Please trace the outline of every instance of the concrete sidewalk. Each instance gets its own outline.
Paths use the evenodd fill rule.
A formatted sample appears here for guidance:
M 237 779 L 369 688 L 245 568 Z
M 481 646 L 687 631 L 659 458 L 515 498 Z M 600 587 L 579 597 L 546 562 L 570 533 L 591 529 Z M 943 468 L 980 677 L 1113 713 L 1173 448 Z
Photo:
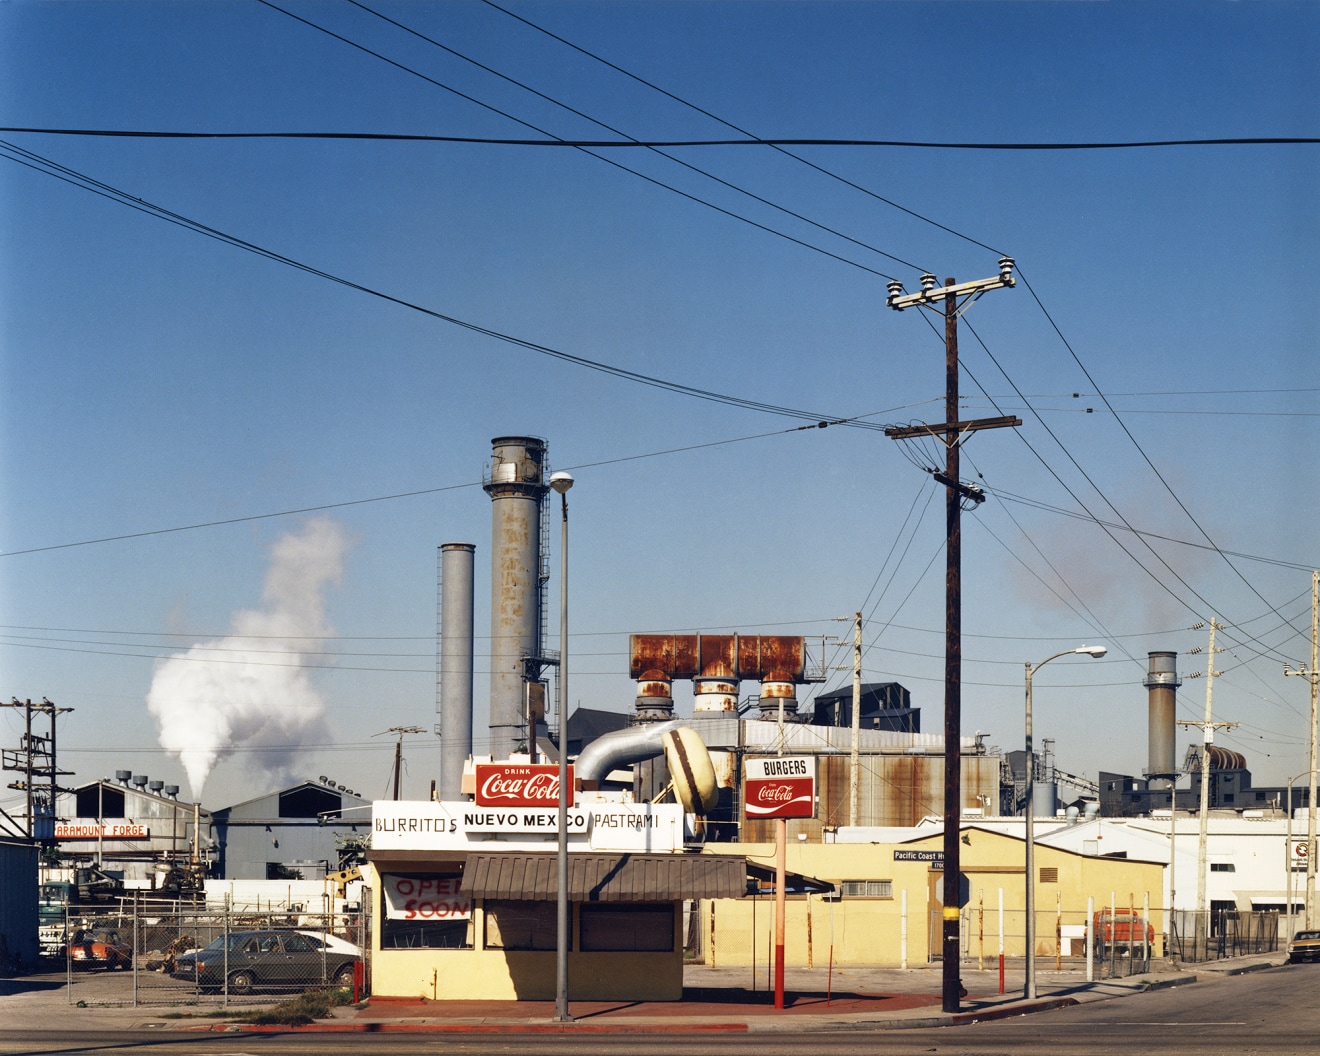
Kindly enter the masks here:
M 764 971 L 754 976 L 749 968 L 685 968 L 685 995 L 681 1002 L 570 1001 L 571 1024 L 555 1023 L 553 1001 L 461 1001 L 373 998 L 362 1007 L 340 1007 L 331 1018 L 301 1027 L 255 1027 L 233 1017 L 222 1018 L 198 1007 L 75 1007 L 58 979 L 0 980 L 0 1022 L 13 1029 L 40 1029 L 57 1018 L 62 1028 L 112 1030 L 142 1029 L 239 1032 L 272 1032 L 585 1033 L 669 1032 L 680 1033 L 890 1029 L 957 1025 L 1130 995 L 1155 988 L 1193 984 L 1200 979 L 1273 967 L 1287 961 L 1281 952 L 1189 966 L 1158 964 L 1155 970 L 1125 979 L 1086 981 L 1083 967 L 1065 971 L 1037 970 L 1037 999 L 1028 1002 L 1022 997 L 1023 971 L 1020 961 L 1009 965 L 1001 995 L 998 971 L 965 966 L 961 975 L 968 993 L 958 1013 L 945 1013 L 941 1007 L 942 973 L 938 965 L 909 968 L 789 969 L 786 973 L 784 1010 L 775 1009 Z

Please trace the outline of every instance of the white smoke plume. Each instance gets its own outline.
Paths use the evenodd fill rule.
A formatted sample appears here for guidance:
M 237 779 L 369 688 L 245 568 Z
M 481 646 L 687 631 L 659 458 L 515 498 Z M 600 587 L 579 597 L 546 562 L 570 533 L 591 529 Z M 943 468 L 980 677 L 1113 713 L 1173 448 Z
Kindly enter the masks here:
M 324 702 L 304 665 L 306 653 L 321 647 L 315 640 L 333 634 L 325 613 L 325 591 L 341 580 L 348 539 L 340 526 L 326 517 L 308 521 L 300 531 L 282 537 L 272 546 L 261 608 L 236 612 L 229 636 L 202 643 L 158 663 L 147 698 L 148 709 L 158 722 L 160 745 L 179 758 L 186 771 L 194 800 L 200 800 L 204 784 L 214 765 L 238 748 L 266 748 L 255 756 L 252 763 L 279 782 L 287 778 L 300 744 L 325 739 Z

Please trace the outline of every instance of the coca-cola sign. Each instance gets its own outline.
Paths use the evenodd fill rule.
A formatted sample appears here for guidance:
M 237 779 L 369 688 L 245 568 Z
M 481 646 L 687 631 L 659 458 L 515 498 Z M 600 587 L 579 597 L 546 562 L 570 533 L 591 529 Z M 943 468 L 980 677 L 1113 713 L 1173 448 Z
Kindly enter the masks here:
M 501 764 L 492 763 L 475 765 L 475 801 L 478 806 L 499 807 L 557 807 L 559 800 L 559 765 Z M 572 806 L 573 768 L 570 764 L 568 768 L 569 804 Z
M 810 756 L 782 756 L 773 758 L 745 760 L 744 807 L 746 815 L 752 819 L 775 818 L 806 818 L 815 816 L 815 758 Z

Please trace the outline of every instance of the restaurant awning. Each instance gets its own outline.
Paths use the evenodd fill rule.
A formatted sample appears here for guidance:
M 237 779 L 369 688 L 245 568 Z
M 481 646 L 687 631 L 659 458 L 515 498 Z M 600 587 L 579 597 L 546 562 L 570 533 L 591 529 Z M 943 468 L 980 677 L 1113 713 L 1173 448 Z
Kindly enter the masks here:
M 829 894 L 835 890 L 832 883 L 789 871 L 785 872 L 785 894 Z M 776 868 L 748 862 L 745 867 L 749 880 L 749 894 L 774 894 L 776 875 Z
M 568 860 L 568 889 L 571 902 L 627 902 L 742 897 L 747 891 L 746 863 L 743 857 L 666 854 L 570 854 Z M 558 897 L 557 855 L 544 853 L 469 853 L 460 891 L 468 896 L 493 899 L 552 900 Z

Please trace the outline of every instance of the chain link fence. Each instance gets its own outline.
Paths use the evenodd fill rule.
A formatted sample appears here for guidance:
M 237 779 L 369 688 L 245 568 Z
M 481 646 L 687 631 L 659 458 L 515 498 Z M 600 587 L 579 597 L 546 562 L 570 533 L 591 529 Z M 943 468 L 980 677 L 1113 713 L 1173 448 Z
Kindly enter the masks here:
M 120 907 L 90 915 L 73 912 L 66 919 L 62 951 L 69 1003 L 80 1006 L 166 1005 L 222 1007 L 266 1003 L 314 988 L 344 988 L 365 997 L 370 969 L 369 919 L 364 911 L 321 913 L 268 905 L 262 908 L 197 904 L 138 902 L 126 900 Z
M 1280 939 L 1279 913 L 1266 911 L 1210 910 L 1203 913 L 1192 911 L 1177 911 L 1173 914 L 1170 955 L 1187 962 L 1199 962 L 1278 951 Z

